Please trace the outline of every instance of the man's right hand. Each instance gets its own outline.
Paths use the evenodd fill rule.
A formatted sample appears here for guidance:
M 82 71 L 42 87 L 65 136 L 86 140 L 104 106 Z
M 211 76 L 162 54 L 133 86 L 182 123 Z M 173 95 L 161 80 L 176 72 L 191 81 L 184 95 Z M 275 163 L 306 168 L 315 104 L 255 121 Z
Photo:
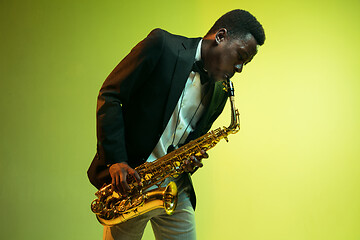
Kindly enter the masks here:
M 116 163 L 111 165 L 109 169 L 109 172 L 111 176 L 112 180 L 112 186 L 113 190 L 120 192 L 122 195 L 126 195 L 130 188 L 127 182 L 127 178 L 128 174 L 132 175 L 139 185 L 141 185 L 141 181 L 140 177 L 136 171 L 132 168 L 125 162 L 121 162 L 123 163 Z

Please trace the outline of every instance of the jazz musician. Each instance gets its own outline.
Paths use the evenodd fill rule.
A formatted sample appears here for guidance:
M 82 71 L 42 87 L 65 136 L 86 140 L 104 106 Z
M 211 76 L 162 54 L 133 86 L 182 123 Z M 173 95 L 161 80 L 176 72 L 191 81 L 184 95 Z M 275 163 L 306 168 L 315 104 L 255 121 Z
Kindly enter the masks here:
M 135 46 L 131 51 L 115 68 L 106 79 L 100 90 L 97 105 L 97 153 L 88 171 L 89 180 L 98 190 L 105 184 L 112 184 L 113 189 L 125 196 L 130 188 L 126 179 L 133 177 L 140 184 L 141 180 L 135 168 L 143 163 L 154 161 L 193 139 L 200 137 L 208 131 L 225 106 L 228 94 L 223 90 L 222 82 L 232 77 L 236 72 L 241 73 L 244 66 L 250 62 L 256 54 L 259 46 L 264 44 L 265 38 L 263 27 L 251 13 L 238 9 L 229 12 L 220 17 L 203 38 L 188 38 L 172 34 L 161 29 L 155 29 L 142 41 Z M 190 174 L 203 165 L 200 158 L 209 156 L 203 150 L 200 157 L 193 156 L 184 162 L 184 173 L 172 180 L 176 183 L 178 190 L 178 203 L 173 215 L 167 215 L 163 209 L 155 209 L 118 225 L 104 227 L 104 239 L 141 239 L 146 225 L 150 220 L 156 239 L 196 239 L 194 215 L 195 203 L 195 195 Z

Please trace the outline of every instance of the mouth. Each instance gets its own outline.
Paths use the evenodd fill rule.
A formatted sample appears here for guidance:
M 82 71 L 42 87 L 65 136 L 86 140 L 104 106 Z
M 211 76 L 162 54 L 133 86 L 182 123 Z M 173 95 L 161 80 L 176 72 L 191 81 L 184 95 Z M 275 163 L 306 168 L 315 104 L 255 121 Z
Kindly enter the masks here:
M 212 75 L 211 78 L 216 82 L 221 81 L 225 81 L 231 78 L 231 76 L 232 78 L 234 74 L 231 74 L 227 72 L 228 73 L 224 73 L 216 75 Z

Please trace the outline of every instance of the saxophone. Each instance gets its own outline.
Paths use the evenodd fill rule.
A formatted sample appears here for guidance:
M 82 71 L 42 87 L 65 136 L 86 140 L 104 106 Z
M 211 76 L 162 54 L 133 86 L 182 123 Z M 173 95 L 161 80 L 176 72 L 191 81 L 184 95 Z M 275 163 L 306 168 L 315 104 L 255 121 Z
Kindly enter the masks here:
M 162 157 L 152 162 L 147 162 L 135 168 L 141 179 L 142 186 L 139 185 L 133 177 L 129 174 L 127 180 L 130 190 L 126 196 L 124 196 L 113 190 L 111 184 L 107 185 L 103 187 L 94 194 L 98 197 L 91 204 L 91 210 L 95 213 L 98 220 L 103 226 L 112 226 L 126 221 L 137 216 L 158 208 L 164 208 L 167 214 L 171 215 L 175 209 L 177 204 L 177 187 L 175 183 L 171 182 L 165 187 L 160 187 L 166 178 L 171 177 L 175 177 L 184 172 L 183 167 L 184 161 L 192 156 L 201 156 L 200 150 L 206 151 L 212 148 L 222 139 L 228 140 L 227 135 L 237 133 L 240 129 L 240 120 L 239 113 L 234 104 L 234 90 L 232 82 L 228 78 L 224 84 L 224 90 L 228 92 L 231 106 L 231 122 L 229 127 L 218 128 L 186 144 Z M 149 188 L 156 185 L 158 187 L 150 191 Z

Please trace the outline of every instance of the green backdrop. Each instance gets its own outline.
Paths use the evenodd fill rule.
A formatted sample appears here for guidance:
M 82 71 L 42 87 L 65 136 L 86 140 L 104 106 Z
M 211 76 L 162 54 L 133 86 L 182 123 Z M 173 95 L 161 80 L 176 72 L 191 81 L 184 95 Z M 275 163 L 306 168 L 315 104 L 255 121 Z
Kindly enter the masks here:
M 96 150 L 95 115 L 97 93 L 104 79 L 131 48 L 154 28 L 161 27 L 173 33 L 194 37 L 203 36 L 220 15 L 235 8 L 245 9 L 253 13 L 264 26 L 268 38 L 252 63 L 247 66 L 242 74 L 235 77 L 236 102 L 241 114 L 241 131 L 209 152 L 210 157 L 193 177 L 198 198 L 196 216 L 198 239 L 294 240 L 350 240 L 360 239 L 360 155 L 359 144 L 360 96 L 359 82 L 360 2 L 355 0 L 301 1 L 266 0 L 240 1 L 231 0 L 135 1 L 68 1 L 13 0 L 0 2 L 1 33 L 0 78 L 1 93 L 0 196 L 0 239 L 101 239 L 103 229 L 90 211 L 90 203 L 94 198 L 95 189 L 87 180 L 86 171 Z M 224 113 L 214 125 L 215 128 L 230 124 L 230 114 L 228 105 Z M 147 228 L 143 239 L 153 239 L 151 229 Z

